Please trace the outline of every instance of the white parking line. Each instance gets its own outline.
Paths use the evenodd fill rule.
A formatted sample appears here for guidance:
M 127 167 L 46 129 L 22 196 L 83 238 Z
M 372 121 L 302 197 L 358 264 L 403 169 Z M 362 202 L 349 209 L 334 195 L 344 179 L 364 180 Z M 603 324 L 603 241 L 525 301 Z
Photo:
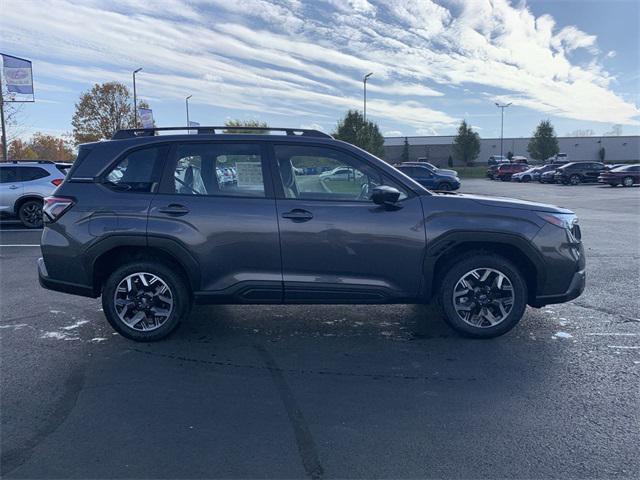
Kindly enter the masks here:
M 40 232 L 43 230 L 41 229 L 4 229 L 0 228 L 0 233 L 5 232 Z
M 7 245 L 0 245 L 0 248 L 5 247 L 40 247 L 40 245 L 38 244 L 9 244 Z

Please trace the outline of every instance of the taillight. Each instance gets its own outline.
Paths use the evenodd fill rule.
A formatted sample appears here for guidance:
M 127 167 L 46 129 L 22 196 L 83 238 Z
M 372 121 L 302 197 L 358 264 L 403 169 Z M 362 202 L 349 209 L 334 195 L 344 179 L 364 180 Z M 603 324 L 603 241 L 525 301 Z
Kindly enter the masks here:
M 58 186 L 63 182 L 63 179 L 58 178 L 60 179 L 55 179 L 51 181 L 52 184 L 57 187 Z
M 60 218 L 74 203 L 72 199 L 67 197 L 53 197 L 45 197 L 43 206 L 44 220 L 48 222 L 53 222 Z

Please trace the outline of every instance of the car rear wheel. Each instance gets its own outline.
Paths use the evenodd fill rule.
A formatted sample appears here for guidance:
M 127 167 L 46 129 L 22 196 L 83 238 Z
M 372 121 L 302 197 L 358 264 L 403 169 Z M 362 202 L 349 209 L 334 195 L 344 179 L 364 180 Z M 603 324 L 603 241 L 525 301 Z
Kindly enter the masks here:
M 188 314 L 191 307 L 191 297 L 185 280 L 178 273 L 164 265 L 150 262 L 135 262 L 121 267 L 112 273 L 105 283 L 102 295 L 103 310 L 108 321 L 115 330 L 126 338 L 141 342 L 157 341 L 164 338 L 174 331 Z
M 527 305 L 527 286 L 523 276 L 516 266 L 505 258 L 494 254 L 475 252 L 452 265 L 444 276 L 438 296 L 438 303 L 446 321 L 453 329 L 464 335 L 479 338 L 493 338 L 504 334 L 512 329 L 522 318 Z
M 28 228 L 41 228 L 43 224 L 42 201 L 40 200 L 28 200 L 21 205 L 18 211 L 19 218 L 23 225 Z
M 625 176 L 622 183 L 624 187 L 632 187 L 634 183 L 633 179 L 631 176 L 627 176 L 626 178 Z
M 509 180 L 509 177 L 507 176 L 501 176 L 499 177 L 501 181 L 505 182 Z
M 447 182 L 442 182 L 437 185 L 437 190 L 448 191 L 449 191 L 452 189 L 451 184 L 450 184 Z
M 575 174 L 574 174 L 570 176 L 569 180 L 569 184 L 573 185 L 577 185 L 581 183 L 581 179 L 579 175 Z

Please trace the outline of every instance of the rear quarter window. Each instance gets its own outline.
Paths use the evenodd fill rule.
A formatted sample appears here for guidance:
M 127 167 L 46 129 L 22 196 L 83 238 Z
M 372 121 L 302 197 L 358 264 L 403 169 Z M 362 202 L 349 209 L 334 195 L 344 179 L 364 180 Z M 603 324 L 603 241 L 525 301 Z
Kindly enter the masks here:
M 115 190 L 146 193 L 151 192 L 158 183 L 160 171 L 160 165 L 166 151 L 166 147 L 162 146 L 155 146 L 136 150 L 128 154 L 116 163 L 116 165 L 105 175 L 104 182 L 107 186 Z

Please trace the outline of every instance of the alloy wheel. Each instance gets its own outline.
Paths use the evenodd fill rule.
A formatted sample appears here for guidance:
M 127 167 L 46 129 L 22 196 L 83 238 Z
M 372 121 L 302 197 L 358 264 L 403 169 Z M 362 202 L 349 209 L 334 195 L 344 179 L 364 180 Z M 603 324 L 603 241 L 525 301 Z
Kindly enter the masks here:
M 169 286 L 159 277 L 153 274 L 145 272 L 137 272 L 126 277 L 118 284 L 114 296 L 114 303 L 116 312 L 120 320 L 126 325 L 134 330 L 146 332 L 158 329 L 165 323 L 172 313 L 174 306 L 173 294 Z
M 623 179 L 623 186 L 628 187 L 629 187 L 633 186 L 633 178 L 629 176 L 628 176 Z
M 31 201 L 21 207 L 20 212 L 20 219 L 27 227 L 34 228 L 42 226 L 42 206 L 39 202 Z
M 512 283 L 506 275 L 498 270 L 490 268 L 477 268 L 463 275 L 456 284 L 453 293 L 453 303 L 455 311 L 461 320 L 474 327 L 481 328 L 493 327 L 504 321 L 512 310 L 515 298 Z

